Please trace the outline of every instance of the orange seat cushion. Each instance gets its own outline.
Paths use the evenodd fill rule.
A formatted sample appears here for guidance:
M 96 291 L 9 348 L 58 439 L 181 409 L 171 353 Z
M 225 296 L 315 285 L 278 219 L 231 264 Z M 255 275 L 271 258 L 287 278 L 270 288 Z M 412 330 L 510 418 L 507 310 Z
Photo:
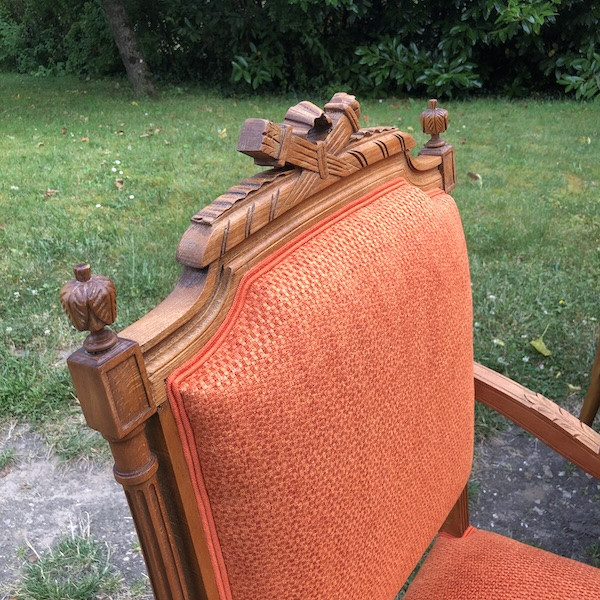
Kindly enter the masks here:
M 598 600 L 600 596 L 600 569 L 527 545 L 503 536 L 471 527 L 460 539 L 441 533 L 405 596 L 404 600 L 517 600 Z
M 169 393 L 190 468 L 221 598 L 240 600 L 392 599 L 436 533 L 466 483 L 471 468 L 473 427 L 472 319 L 467 255 L 460 220 L 453 199 L 439 190 L 427 194 L 402 180 L 386 185 L 347 206 L 304 233 L 251 270 L 241 281 L 232 307 L 220 329 L 195 358 L 168 379 Z

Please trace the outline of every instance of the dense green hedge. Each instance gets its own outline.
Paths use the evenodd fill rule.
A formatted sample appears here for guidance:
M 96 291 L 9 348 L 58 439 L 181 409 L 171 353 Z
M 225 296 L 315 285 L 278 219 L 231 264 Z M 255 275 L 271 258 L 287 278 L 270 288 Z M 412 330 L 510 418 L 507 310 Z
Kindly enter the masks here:
M 600 3 L 593 0 L 313 0 L 124 0 L 145 54 L 157 78 L 175 81 L 199 81 L 237 89 L 298 90 L 345 88 L 359 93 L 396 94 L 411 92 L 444 96 L 460 95 L 480 90 L 511 95 L 562 90 L 588 99 L 600 93 L 600 56 L 597 51 L 600 19 Z M 0 0 L 0 66 L 22 72 L 51 73 L 69 72 L 94 76 L 111 74 L 122 70 L 99 0 Z

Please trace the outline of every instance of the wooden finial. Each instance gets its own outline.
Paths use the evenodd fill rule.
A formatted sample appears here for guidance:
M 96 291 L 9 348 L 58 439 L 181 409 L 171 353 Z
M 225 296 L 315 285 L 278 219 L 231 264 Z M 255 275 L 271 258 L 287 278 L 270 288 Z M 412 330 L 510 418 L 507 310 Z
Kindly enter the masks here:
M 117 335 L 105 326 L 115 323 L 116 317 L 116 288 L 111 280 L 101 275 L 91 275 L 91 269 L 89 264 L 79 264 L 74 267 L 75 279 L 71 280 L 62 287 L 60 294 L 60 300 L 63 307 L 72 324 L 77 330 L 90 332 L 83 344 L 84 349 L 90 353 L 100 353 L 112 348 L 117 342 Z
M 428 108 L 420 114 L 420 118 L 423 132 L 432 136 L 425 146 L 427 148 L 437 148 L 445 145 L 445 141 L 439 135 L 447 130 L 449 119 L 447 110 L 437 107 L 437 99 L 430 99 L 428 103 Z

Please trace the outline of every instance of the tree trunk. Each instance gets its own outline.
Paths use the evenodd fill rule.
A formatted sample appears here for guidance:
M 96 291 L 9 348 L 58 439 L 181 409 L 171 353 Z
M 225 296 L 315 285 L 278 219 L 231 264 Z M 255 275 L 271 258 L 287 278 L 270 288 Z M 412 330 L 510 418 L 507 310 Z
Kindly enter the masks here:
M 154 96 L 155 88 L 151 71 L 144 58 L 138 44 L 137 39 L 132 29 L 122 0 L 103 0 L 103 6 L 110 26 L 130 83 L 136 96 Z

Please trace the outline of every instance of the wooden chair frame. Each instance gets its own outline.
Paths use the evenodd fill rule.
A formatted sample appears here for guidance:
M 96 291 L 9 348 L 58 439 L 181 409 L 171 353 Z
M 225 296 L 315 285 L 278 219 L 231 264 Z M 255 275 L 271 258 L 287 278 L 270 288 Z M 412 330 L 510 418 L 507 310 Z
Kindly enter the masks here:
M 218 600 L 219 596 L 190 477 L 164 385 L 168 375 L 194 355 L 211 338 L 227 314 L 242 276 L 253 266 L 314 223 L 375 188 L 400 176 L 422 189 L 441 188 L 449 192 L 455 185 L 454 149 L 438 137 L 447 127 L 448 114 L 432 100 L 422 116 L 423 130 L 432 137 L 416 158 L 409 151 L 417 145 L 411 136 L 392 127 L 358 129 L 359 106 L 352 96 L 337 93 L 322 111 L 307 101 L 289 109 L 283 125 L 259 119 L 246 120 L 237 149 L 254 158 L 257 164 L 274 167 L 245 180 L 194 216 L 180 243 L 177 256 L 184 269 L 172 293 L 153 310 L 121 332 L 119 337 L 104 327 L 116 318 L 115 291 L 110 280 L 90 273 L 88 264 L 75 267 L 76 278 L 64 287 L 60 299 L 77 329 L 92 331 L 83 345 L 67 361 L 88 425 L 97 430 L 108 440 L 114 457 L 114 477 L 123 485 L 134 519 L 156 599 Z M 477 399 L 507 416 L 586 471 L 600 478 L 600 435 L 544 397 L 476 363 L 474 384 Z M 460 535 L 469 525 L 466 488 L 442 529 Z

